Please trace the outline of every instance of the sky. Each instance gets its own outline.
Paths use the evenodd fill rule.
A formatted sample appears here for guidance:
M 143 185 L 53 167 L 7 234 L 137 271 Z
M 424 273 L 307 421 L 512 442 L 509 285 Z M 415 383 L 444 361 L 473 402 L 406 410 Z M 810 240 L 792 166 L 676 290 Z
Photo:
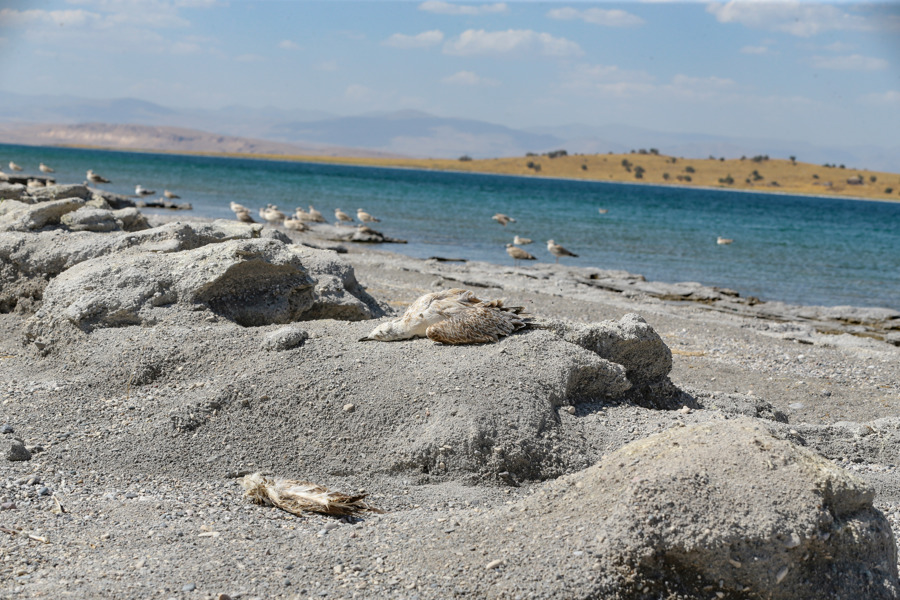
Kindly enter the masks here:
M 900 3 L 762 2 L 520 2 L 370 1 L 70 0 L 35 1 L 0 0 L 0 90 L 20 93 L 70 95 L 99 99 L 138 98 L 175 108 L 266 107 L 323 111 L 339 116 L 412 109 L 440 116 L 477 119 L 521 129 L 572 124 L 595 126 L 621 124 L 663 131 L 799 140 L 822 144 L 870 144 L 897 147 L 900 140 Z

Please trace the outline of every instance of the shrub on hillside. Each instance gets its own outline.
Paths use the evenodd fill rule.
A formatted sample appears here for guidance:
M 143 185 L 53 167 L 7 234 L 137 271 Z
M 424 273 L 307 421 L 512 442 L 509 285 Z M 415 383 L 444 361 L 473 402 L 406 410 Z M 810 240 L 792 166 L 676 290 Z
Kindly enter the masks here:
M 459 161 L 464 162 L 472 161 L 472 159 L 471 157 L 467 155 L 464 155 L 458 158 Z

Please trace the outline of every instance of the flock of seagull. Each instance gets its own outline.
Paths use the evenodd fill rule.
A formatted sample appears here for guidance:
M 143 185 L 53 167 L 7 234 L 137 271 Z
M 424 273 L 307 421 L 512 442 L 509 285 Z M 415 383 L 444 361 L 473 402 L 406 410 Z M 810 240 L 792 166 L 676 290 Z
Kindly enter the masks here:
M 86 181 L 93 184 L 106 184 L 111 183 L 111 181 L 90 169 L 86 170 Z M 147 189 L 140 185 L 136 186 L 134 195 L 140 197 L 155 195 L 157 191 Z M 41 179 L 27 179 L 27 187 L 43 187 L 47 184 Z M 55 169 L 40 161 L 38 168 L 40 172 L 46 174 L 55 173 Z M 8 164 L 10 170 L 14 172 L 22 172 L 24 167 L 11 160 Z M 162 194 L 166 199 L 171 200 L 180 198 L 180 196 L 166 189 Z
M 327 222 L 322 213 L 310 205 L 308 211 L 298 207 L 290 218 L 275 205 L 269 204 L 264 208 L 259 209 L 259 215 L 261 219 L 272 225 L 282 224 L 285 228 L 301 232 L 309 229 L 307 223 L 323 223 Z M 512 243 L 505 244 L 506 252 L 514 261 L 515 267 L 519 266 L 520 261 L 537 260 L 536 257 L 521 247 L 532 243 L 531 239 L 515 235 Z M 547 251 L 554 256 L 558 265 L 560 257 L 579 257 L 550 238 L 547 242 Z M 231 201 L 230 207 L 239 221 L 250 223 L 255 223 L 249 208 L 236 202 Z M 359 222 L 358 228 L 367 229 L 366 224 L 381 221 L 359 207 L 355 215 Z M 336 224 L 349 224 L 355 222 L 351 216 L 337 207 L 334 212 Z M 89 169 L 86 173 L 87 182 L 98 184 L 112 183 L 110 180 Z M 510 223 L 515 223 L 516 219 L 502 213 L 497 213 L 491 218 L 504 227 Z M 156 191 L 137 185 L 135 189 L 135 195 L 141 197 L 155 195 Z M 55 173 L 54 169 L 42 162 L 38 166 L 41 173 Z M 167 189 L 162 193 L 167 200 L 177 199 L 181 197 Z M 716 241 L 718 245 L 731 244 L 735 240 L 719 236 Z M 28 179 L 28 187 L 44 186 L 43 181 L 36 179 Z M 15 172 L 20 172 L 24 169 L 13 161 L 9 161 L 9 169 Z M 599 208 L 599 214 L 607 214 L 607 209 Z

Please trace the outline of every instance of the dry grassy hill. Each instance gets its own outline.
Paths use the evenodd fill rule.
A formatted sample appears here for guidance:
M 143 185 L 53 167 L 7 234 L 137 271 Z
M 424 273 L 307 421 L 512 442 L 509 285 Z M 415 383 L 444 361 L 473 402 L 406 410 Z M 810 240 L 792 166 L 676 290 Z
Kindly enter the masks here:
M 814 195 L 827 195 L 900 201 L 900 174 L 846 168 L 840 165 L 825 166 L 760 156 L 737 159 L 685 159 L 650 153 L 635 152 L 627 154 L 571 155 L 531 155 L 523 157 L 471 160 L 425 159 L 327 158 L 320 157 L 280 156 L 271 158 L 335 162 L 375 166 L 387 166 L 545 177 L 554 177 L 619 182 L 705 187 Z

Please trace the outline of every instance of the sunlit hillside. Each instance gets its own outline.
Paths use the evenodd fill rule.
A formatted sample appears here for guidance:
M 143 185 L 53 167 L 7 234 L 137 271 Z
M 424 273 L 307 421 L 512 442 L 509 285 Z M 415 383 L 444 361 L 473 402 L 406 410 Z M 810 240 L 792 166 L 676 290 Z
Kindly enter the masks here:
M 569 155 L 562 152 L 511 158 L 469 160 L 465 157 L 458 160 L 434 159 L 400 159 L 276 156 L 270 158 L 333 162 L 352 164 L 477 172 L 527 176 L 587 179 L 603 181 L 687 186 L 817 195 L 828 195 L 900 201 L 900 174 L 872 171 L 833 164 L 817 165 L 786 159 L 771 159 L 766 156 L 743 157 L 739 159 L 708 158 L 704 159 L 689 159 L 661 155 L 651 150 L 641 150 L 626 154 Z

